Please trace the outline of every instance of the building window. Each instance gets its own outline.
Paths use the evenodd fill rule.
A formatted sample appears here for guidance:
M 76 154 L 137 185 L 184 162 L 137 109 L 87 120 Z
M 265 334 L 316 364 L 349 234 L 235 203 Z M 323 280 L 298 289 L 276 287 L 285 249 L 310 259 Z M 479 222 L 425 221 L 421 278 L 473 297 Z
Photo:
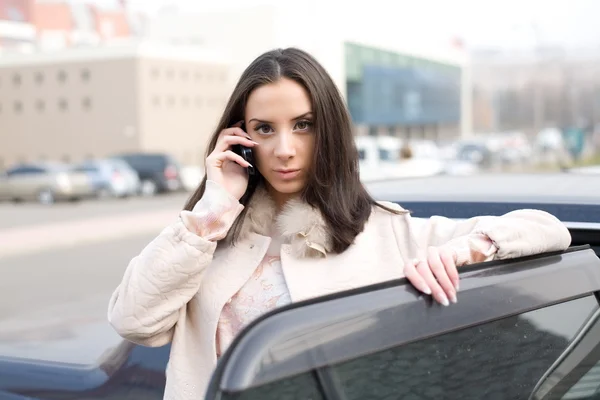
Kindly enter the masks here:
M 20 86 L 21 84 L 21 76 L 19 74 L 15 74 L 13 77 L 13 84 L 16 86 Z
M 201 97 L 196 97 L 195 101 L 196 107 L 201 108 L 203 104 L 203 101 Z
M 67 111 L 68 107 L 68 103 L 66 99 L 60 99 L 58 104 L 59 108 L 59 110 L 63 111 Z
M 160 76 L 160 72 L 158 68 L 153 68 L 151 71 L 151 75 L 152 79 L 158 79 Z
M 82 81 L 87 82 L 90 80 L 91 74 L 89 70 L 87 69 L 83 69 L 81 72 L 81 77 Z
M 22 102 L 18 101 L 17 100 L 14 104 L 14 109 L 16 113 L 21 113 L 23 110 L 23 106 Z
M 171 107 L 174 105 L 175 101 L 174 97 L 173 96 L 169 96 L 168 99 L 168 106 Z
M 198 82 L 199 81 L 202 79 L 202 75 L 200 71 L 196 71 L 195 74 L 195 78 Z
M 36 108 L 38 112 L 43 112 L 45 109 L 45 104 L 43 100 L 37 100 L 36 103 Z
M 84 97 L 82 100 L 82 106 L 84 110 L 90 110 L 92 106 L 92 101 L 90 97 Z
M 41 85 L 43 84 L 44 80 L 44 75 L 40 72 L 38 72 L 35 77 L 35 80 L 36 84 Z
M 189 72 L 187 71 L 181 71 L 181 74 L 180 75 L 182 80 L 187 81 L 189 76 Z
M 153 104 L 155 107 L 159 107 L 161 103 L 160 98 L 159 96 L 154 96 L 153 99 Z
M 167 72 L 167 77 L 168 79 L 172 79 L 174 75 L 174 71 L 171 69 L 170 68 Z
M 58 72 L 57 78 L 60 83 L 62 83 L 66 82 L 67 78 L 67 73 L 64 71 L 62 70 Z
M 181 103 L 183 106 L 184 107 L 188 107 L 189 103 L 189 98 L 186 96 L 185 96 L 181 98 Z

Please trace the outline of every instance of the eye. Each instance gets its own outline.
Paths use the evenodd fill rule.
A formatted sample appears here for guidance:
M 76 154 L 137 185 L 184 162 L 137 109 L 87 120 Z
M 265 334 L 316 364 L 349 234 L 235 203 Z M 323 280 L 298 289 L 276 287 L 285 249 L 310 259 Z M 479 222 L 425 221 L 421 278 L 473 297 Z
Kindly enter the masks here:
M 296 129 L 301 131 L 305 131 L 309 130 L 312 126 L 313 125 L 311 121 L 305 120 L 301 120 L 296 123 L 295 128 Z
M 254 129 L 258 134 L 264 135 L 268 135 L 272 133 L 272 129 L 269 125 L 265 124 L 259 124 L 261 125 L 257 125 Z

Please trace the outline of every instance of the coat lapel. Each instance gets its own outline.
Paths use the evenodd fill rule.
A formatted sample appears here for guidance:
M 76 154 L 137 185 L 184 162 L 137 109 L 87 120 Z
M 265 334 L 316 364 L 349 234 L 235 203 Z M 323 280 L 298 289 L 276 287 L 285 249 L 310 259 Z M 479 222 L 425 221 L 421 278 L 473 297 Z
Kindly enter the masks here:
M 284 240 L 291 246 L 291 254 L 298 258 L 325 258 L 332 248 L 329 230 L 319 210 L 298 199 L 291 199 L 278 214 L 274 202 L 262 184 L 255 191 L 247 207 L 247 211 L 240 230 L 240 239 L 247 239 L 253 234 L 264 236 L 271 236 L 274 223 Z M 228 235 L 228 242 L 231 243 L 231 237 Z

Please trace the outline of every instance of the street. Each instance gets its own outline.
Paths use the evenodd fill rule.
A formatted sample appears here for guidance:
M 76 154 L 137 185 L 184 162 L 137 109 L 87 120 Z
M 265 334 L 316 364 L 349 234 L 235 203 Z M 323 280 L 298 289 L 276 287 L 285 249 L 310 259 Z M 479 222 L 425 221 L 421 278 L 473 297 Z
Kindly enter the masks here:
M 106 314 L 109 297 L 118 284 L 130 259 L 138 253 L 165 226 L 174 221 L 188 194 L 147 199 L 143 198 L 104 202 L 86 202 L 45 207 L 33 204 L 0 204 L 0 291 L 2 298 L 0 302 L 0 356 L 11 356 L 80 363 L 94 363 L 108 349 L 121 340 L 107 323 Z
M 101 201 L 83 201 L 75 203 L 69 202 L 58 203 L 51 206 L 46 206 L 35 203 L 27 203 L 15 204 L 7 202 L 0 202 L 0 230 L 17 227 L 49 223 L 60 223 L 94 217 L 125 215 L 133 213 L 166 209 L 182 209 L 190 193 L 179 193 L 145 198 L 114 199 Z

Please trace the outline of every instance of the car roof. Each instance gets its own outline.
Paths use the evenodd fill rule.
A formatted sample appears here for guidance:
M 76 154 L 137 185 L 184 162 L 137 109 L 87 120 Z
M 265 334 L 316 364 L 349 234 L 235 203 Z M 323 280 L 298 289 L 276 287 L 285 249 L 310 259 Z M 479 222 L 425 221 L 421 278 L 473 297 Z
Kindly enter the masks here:
M 378 200 L 384 200 L 397 202 L 408 201 L 444 201 L 467 202 L 484 202 L 557 204 L 561 203 L 576 204 L 600 204 L 600 174 L 568 172 L 556 173 L 484 173 L 460 176 L 442 175 L 426 177 L 408 178 L 375 182 L 367 182 L 365 185 L 372 196 Z
M 69 164 L 60 162 L 44 161 L 39 162 L 29 162 L 16 164 L 10 167 L 9 170 L 12 170 L 20 168 L 41 168 L 50 171 L 65 171 L 69 169 Z

